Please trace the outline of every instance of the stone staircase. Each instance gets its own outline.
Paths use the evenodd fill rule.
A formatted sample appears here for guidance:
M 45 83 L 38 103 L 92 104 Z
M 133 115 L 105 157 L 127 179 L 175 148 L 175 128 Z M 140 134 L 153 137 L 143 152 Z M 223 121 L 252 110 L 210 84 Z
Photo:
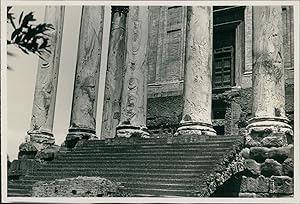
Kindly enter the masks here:
M 108 143 L 102 140 L 92 140 L 86 141 L 76 147 L 73 151 L 62 154 L 53 161 L 44 165 L 33 173 L 22 177 L 18 180 L 11 180 L 8 184 L 8 196 L 31 196 L 31 189 L 33 184 L 37 181 L 53 180 L 58 178 L 62 178 L 82 176 L 97 176 L 106 178 L 117 182 L 121 182 L 125 189 L 132 193 L 133 196 L 158 196 L 162 197 L 177 196 L 192 196 L 198 190 L 204 186 L 204 181 L 205 176 L 213 172 L 217 161 L 222 158 L 238 139 L 238 136 L 217 136 L 207 138 L 206 141 L 195 143 L 173 143 L 169 144 L 163 139 L 139 139 L 139 142 L 132 144 L 127 143 L 113 144 Z

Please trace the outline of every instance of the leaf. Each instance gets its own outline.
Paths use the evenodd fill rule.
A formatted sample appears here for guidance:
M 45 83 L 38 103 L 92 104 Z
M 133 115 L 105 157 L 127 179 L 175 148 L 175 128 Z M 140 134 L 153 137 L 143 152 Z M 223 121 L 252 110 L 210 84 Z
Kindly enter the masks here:
M 19 24 L 21 24 L 22 16 L 23 18 L 24 11 L 22 11 L 19 18 Z
M 19 29 L 17 29 L 13 31 L 11 35 L 11 40 L 12 40 L 20 33 Z
M 28 23 L 31 21 L 32 21 L 36 20 L 33 18 L 33 12 L 31 12 L 27 14 L 24 18 L 21 25 L 25 27 L 28 27 Z

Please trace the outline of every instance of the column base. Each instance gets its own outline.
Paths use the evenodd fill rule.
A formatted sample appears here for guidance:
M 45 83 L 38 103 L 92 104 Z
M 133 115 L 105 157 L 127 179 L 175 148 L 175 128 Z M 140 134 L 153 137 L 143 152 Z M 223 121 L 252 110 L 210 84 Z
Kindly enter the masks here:
M 70 128 L 65 140 L 65 146 L 69 148 L 71 148 L 75 147 L 75 146 L 79 140 L 94 140 L 99 139 L 96 137 L 96 133 L 94 129 L 84 128 Z
M 39 130 L 29 130 L 27 133 L 30 137 L 29 141 L 27 140 L 19 145 L 18 159 L 35 159 L 37 154 L 39 154 L 47 149 L 51 149 L 54 145 L 55 144 L 55 140 L 53 134 L 47 131 Z
M 146 138 L 150 138 L 150 134 L 147 132 L 147 128 L 145 127 L 138 127 L 130 125 L 119 125 L 117 128 L 116 132 L 116 136 L 119 137 L 123 137 L 127 138 L 134 137 Z
M 287 123 L 290 121 L 286 118 L 282 117 L 253 117 L 255 118 L 251 118 L 248 122 L 248 126 L 246 127 L 247 133 L 258 132 L 264 132 L 269 133 L 267 132 L 278 133 L 286 133 L 292 135 L 293 135 L 293 131 L 291 126 Z
M 175 132 L 175 136 L 186 135 L 195 135 L 202 136 L 200 135 L 212 136 L 216 136 L 216 132 L 213 128 L 211 124 L 206 123 L 194 122 L 182 122 L 181 125 L 182 126 L 178 128 L 176 134 Z
M 47 144 L 47 145 L 51 145 L 55 143 L 55 139 L 53 134 L 51 132 L 40 130 L 36 131 L 32 130 L 34 131 L 29 130 L 27 133 L 30 137 L 30 141 L 33 142 Z
M 248 122 L 248 126 L 246 128 L 246 139 L 245 143 L 247 147 L 261 146 L 272 147 L 276 147 L 285 146 L 293 143 L 293 132 L 292 127 L 288 124 L 288 120 L 287 118 L 279 117 L 253 117 L 255 118 L 251 118 Z

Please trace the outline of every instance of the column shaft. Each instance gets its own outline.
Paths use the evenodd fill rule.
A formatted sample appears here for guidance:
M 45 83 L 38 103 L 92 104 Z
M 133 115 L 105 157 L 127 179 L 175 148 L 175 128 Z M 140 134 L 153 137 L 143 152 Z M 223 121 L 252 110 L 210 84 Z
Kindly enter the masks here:
M 105 82 L 104 103 L 102 120 L 101 137 L 108 138 L 115 137 L 116 133 L 116 128 L 120 121 L 121 107 L 121 94 L 123 83 L 123 75 L 125 63 L 125 58 L 126 50 L 125 46 L 126 24 L 126 18 L 128 11 L 128 7 L 124 6 L 112 6 L 112 12 L 111 23 L 109 45 L 108 58 L 108 62 Z
M 148 64 L 147 60 L 148 38 L 148 7 L 142 6 L 133 6 L 129 8 L 127 34 L 127 45 L 126 68 L 123 85 L 121 108 L 121 114 L 120 123 L 117 128 L 117 137 L 126 137 L 135 136 L 148 137 L 149 134 L 146 131 L 146 122 L 147 100 L 147 76 Z
M 97 97 L 98 89 L 101 58 L 104 14 L 104 6 L 83 6 L 81 23 L 80 28 L 79 43 L 75 78 L 73 94 L 73 98 L 69 133 L 66 139 L 67 142 L 84 138 L 88 139 L 94 137 L 95 137 L 96 121 Z
M 212 82 L 211 84 L 212 75 L 212 7 L 202 6 L 195 6 L 191 7 L 188 7 L 187 14 L 187 29 L 186 52 L 184 84 L 184 102 L 183 115 L 181 123 L 181 127 L 177 130 L 177 134 L 182 135 L 200 135 L 204 134 L 209 135 L 215 135 L 216 133 L 212 127 L 211 116 L 212 90 Z
M 53 123 L 55 108 L 59 67 L 61 50 L 64 15 L 65 6 L 46 6 L 44 22 L 48 23 L 53 25 L 54 29 L 47 32 L 50 46 L 49 48 L 50 52 L 43 52 L 42 55 L 43 59 L 40 58 L 39 61 L 36 81 L 33 105 L 31 122 L 30 126 L 30 130 L 27 132 L 30 136 L 30 140 L 40 143 L 44 143 L 44 142 L 52 144 L 54 143 L 54 137 L 52 132 L 53 128 Z
M 285 84 L 284 71 L 283 48 L 282 11 L 281 6 L 258 6 L 253 8 L 253 58 L 254 62 L 253 69 L 253 101 L 252 108 L 253 118 L 249 120 L 248 130 L 257 129 L 255 130 L 268 128 L 275 129 L 285 128 L 290 129 L 291 127 L 287 124 L 288 121 L 285 115 Z

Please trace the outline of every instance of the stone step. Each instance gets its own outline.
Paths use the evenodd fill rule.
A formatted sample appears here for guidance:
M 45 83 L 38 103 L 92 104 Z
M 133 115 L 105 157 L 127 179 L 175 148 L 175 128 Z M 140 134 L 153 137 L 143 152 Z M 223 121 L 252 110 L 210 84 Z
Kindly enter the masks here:
M 30 194 L 31 196 L 31 189 L 27 189 L 23 188 L 24 189 L 20 188 L 9 188 L 8 190 L 8 194 L 16 193 L 19 194 Z
M 237 140 L 235 139 L 230 139 L 226 140 L 217 140 L 206 142 L 200 143 L 196 143 L 176 144 L 169 144 L 165 143 L 151 144 L 144 143 L 138 144 L 117 144 L 119 145 L 111 144 L 105 144 L 94 142 L 87 141 L 78 148 L 82 148 L 96 147 L 109 148 L 130 148 L 134 147 L 153 148 L 170 148 L 175 147 L 180 148 L 197 147 L 216 146 L 220 146 L 228 144 L 231 144 Z
M 77 175 L 88 176 L 92 176 L 93 174 L 98 175 L 112 175 L 112 176 L 116 175 L 129 176 L 129 177 L 136 176 L 155 176 L 160 177 L 164 176 L 169 177 L 173 177 L 184 176 L 189 177 L 195 175 L 197 175 L 204 170 L 201 169 L 197 170 L 188 170 L 184 171 L 167 169 L 135 169 L 133 173 L 128 171 L 134 169 L 127 169 L 125 170 L 121 169 L 113 171 L 109 170 L 101 169 L 101 173 L 98 169 L 94 168 L 96 169 L 74 169 L 63 172 L 59 171 L 57 172 L 53 172 L 52 169 L 46 169 L 43 171 L 37 171 L 32 173 L 31 175 L 36 176 L 45 176 L 68 175 L 72 175 L 72 177 L 76 176 Z
M 227 149 L 229 149 L 227 148 L 233 144 L 231 143 L 230 143 L 226 145 L 202 146 L 204 147 L 199 146 L 193 147 L 188 147 L 184 148 L 180 147 L 170 147 L 166 148 L 160 147 L 155 148 L 153 147 L 142 147 L 138 146 L 138 147 L 108 148 L 94 148 L 96 147 L 90 148 L 81 148 L 67 154 L 86 153 L 108 153 L 106 154 L 113 153 L 147 153 L 150 151 L 153 153 L 177 153 L 177 152 L 181 153 L 185 153 L 202 152 L 211 151 L 211 149 L 213 149 L 217 151 L 223 151 Z
M 30 194 L 28 193 L 19 193 L 9 192 L 7 196 L 10 197 L 31 197 L 31 192 Z
M 186 151 L 168 152 L 170 151 L 164 152 L 114 152 L 98 152 L 94 151 L 86 152 L 80 151 L 71 153 L 64 155 L 61 156 L 60 159 L 64 159 L 66 157 L 88 157 L 92 158 L 97 157 L 121 157 L 119 158 L 126 157 L 134 157 L 145 156 L 150 157 L 154 156 L 158 157 L 175 156 L 203 156 L 217 155 L 224 154 L 225 149 L 221 148 L 223 149 L 214 149 L 214 152 L 197 150 L 195 151 Z
M 93 164 L 98 165 L 118 165 L 118 164 L 122 165 L 126 164 L 135 165 L 139 164 L 140 165 L 190 165 L 210 165 L 214 163 L 214 160 L 200 160 L 202 159 L 196 160 L 177 160 L 161 159 L 157 160 L 138 158 L 140 159 L 132 159 L 129 161 L 121 159 L 107 160 L 100 160 L 99 158 L 96 160 L 87 160 L 77 159 L 73 158 L 72 160 L 56 160 L 42 167 L 50 165 L 49 166 L 58 164 L 61 165 L 67 165 L 65 164 L 72 165 L 89 165 Z
M 106 160 L 121 160 L 119 159 L 125 160 L 130 162 L 133 159 L 138 159 L 157 160 L 165 160 L 169 159 L 176 160 L 187 160 L 192 161 L 190 160 L 195 160 L 206 159 L 204 160 L 214 159 L 221 155 L 221 154 L 218 155 L 211 153 L 211 155 L 158 155 L 160 156 L 154 155 L 125 155 L 121 156 L 117 155 L 101 156 L 93 155 L 83 155 L 85 154 L 75 156 L 71 155 L 72 156 L 66 155 L 60 160 L 90 160 L 94 161 L 101 160 L 99 161 Z
M 132 192 L 133 196 L 138 195 L 144 194 L 148 195 L 152 195 L 157 197 L 174 196 L 185 196 L 185 197 L 190 195 L 191 191 L 189 190 L 176 190 L 164 189 L 156 188 L 158 189 L 152 188 L 139 188 L 129 187 L 131 188 L 126 188 L 127 191 Z
M 172 183 L 172 180 L 169 180 L 169 182 L 161 181 L 156 181 L 158 180 L 152 181 L 138 180 L 136 181 L 124 182 L 123 184 L 121 181 L 122 185 L 126 188 L 128 187 L 143 188 L 147 187 L 150 188 L 154 188 L 171 189 L 182 190 L 191 189 L 195 186 L 191 185 L 194 183 Z M 35 182 L 30 182 L 30 184 L 19 183 L 17 184 L 9 184 L 9 187 L 12 191 L 17 192 L 23 192 L 23 190 L 27 192 L 31 191 L 33 183 Z
M 32 188 L 32 184 L 35 182 L 32 182 L 28 183 L 8 183 L 8 188 L 11 189 L 30 189 Z
M 169 140 L 166 138 L 138 138 L 134 139 L 132 138 L 128 139 L 122 138 L 110 138 L 112 139 L 102 140 L 89 140 L 85 142 L 88 143 L 92 143 L 107 144 L 108 141 L 116 141 L 122 144 L 122 142 L 127 142 L 129 141 L 133 143 L 142 143 L 155 142 L 159 143 L 161 142 L 165 143 Z M 208 136 L 204 142 L 216 141 L 233 140 L 242 137 L 239 135 L 219 135 L 215 136 Z M 175 138 L 174 136 L 173 140 Z
M 174 168 L 179 169 L 197 169 L 209 166 L 210 168 L 213 164 L 213 162 L 201 161 L 198 162 L 200 163 L 188 163 L 186 164 L 182 162 L 180 163 L 175 163 L 171 161 L 168 165 L 168 163 L 159 162 L 161 163 L 151 163 L 145 162 L 136 164 L 138 163 L 135 162 L 119 164 L 121 163 L 114 163 L 106 162 L 108 163 L 103 162 L 95 163 L 89 162 L 88 164 L 87 162 L 83 163 L 68 163 L 67 167 L 70 168 L 78 168 L 82 167 L 89 168 L 121 168 L 119 167 L 126 168 L 151 168 L 170 169 Z M 57 162 L 43 167 L 42 169 L 47 168 L 62 168 L 66 167 L 66 163 L 65 162 L 57 163 Z
M 133 182 L 150 182 L 148 183 L 155 182 L 165 183 L 180 184 L 189 184 L 189 185 L 198 181 L 201 179 L 200 177 L 196 178 L 172 178 L 146 177 L 148 176 L 134 178 L 134 180 L 133 181 L 131 177 L 113 176 L 115 177 L 109 176 L 104 177 L 113 181 L 124 183 Z M 25 189 L 26 188 L 38 181 L 43 180 L 53 180 L 58 178 L 46 177 L 31 176 L 27 176 L 20 180 L 15 181 L 13 185 L 19 186 L 17 185 L 24 186 Z M 200 176 L 204 175 L 204 173 L 200 173 Z M 13 184 L 9 184 L 9 186 L 11 185 Z
M 194 189 L 194 185 L 181 183 L 173 183 L 155 182 L 127 182 L 122 185 L 126 188 L 145 188 L 158 189 L 156 188 L 162 189 L 179 190 L 187 190 Z
M 178 169 L 171 168 L 173 169 L 156 168 L 140 167 L 138 166 L 130 168 L 118 167 L 113 168 L 109 167 L 107 168 L 103 167 L 97 168 L 90 168 L 82 166 L 81 167 L 75 168 L 66 167 L 60 168 L 50 167 L 44 168 L 41 170 L 35 172 L 34 175 L 38 175 L 39 173 L 46 172 L 59 172 L 63 171 L 67 173 L 68 172 L 79 172 L 83 171 L 87 172 L 92 171 L 99 171 L 103 173 L 111 172 L 118 173 L 122 173 L 126 176 L 127 172 L 133 171 L 137 173 L 143 173 L 147 174 L 158 173 L 167 173 L 171 174 L 182 173 L 190 173 L 195 174 L 199 172 L 203 171 L 203 169 L 208 169 L 212 167 L 208 166 L 205 168 L 200 168 L 186 169 L 182 168 Z
M 147 172 L 121 172 L 123 171 L 115 172 L 107 172 L 91 171 L 87 171 L 83 172 L 74 170 L 76 171 L 68 172 L 38 172 L 31 174 L 32 177 L 37 180 L 50 180 L 60 178 L 74 177 L 83 176 L 96 176 L 106 178 L 112 178 L 117 179 L 121 177 L 124 177 L 130 179 L 143 178 L 145 177 L 150 178 L 150 177 L 159 179 L 162 178 L 176 179 L 180 178 L 185 179 L 194 178 L 205 174 L 206 171 L 201 172 L 201 171 L 193 173 L 184 173 L 186 172 L 180 173 L 173 173 L 171 174 L 167 172 L 167 173 L 153 172 L 149 173 Z

